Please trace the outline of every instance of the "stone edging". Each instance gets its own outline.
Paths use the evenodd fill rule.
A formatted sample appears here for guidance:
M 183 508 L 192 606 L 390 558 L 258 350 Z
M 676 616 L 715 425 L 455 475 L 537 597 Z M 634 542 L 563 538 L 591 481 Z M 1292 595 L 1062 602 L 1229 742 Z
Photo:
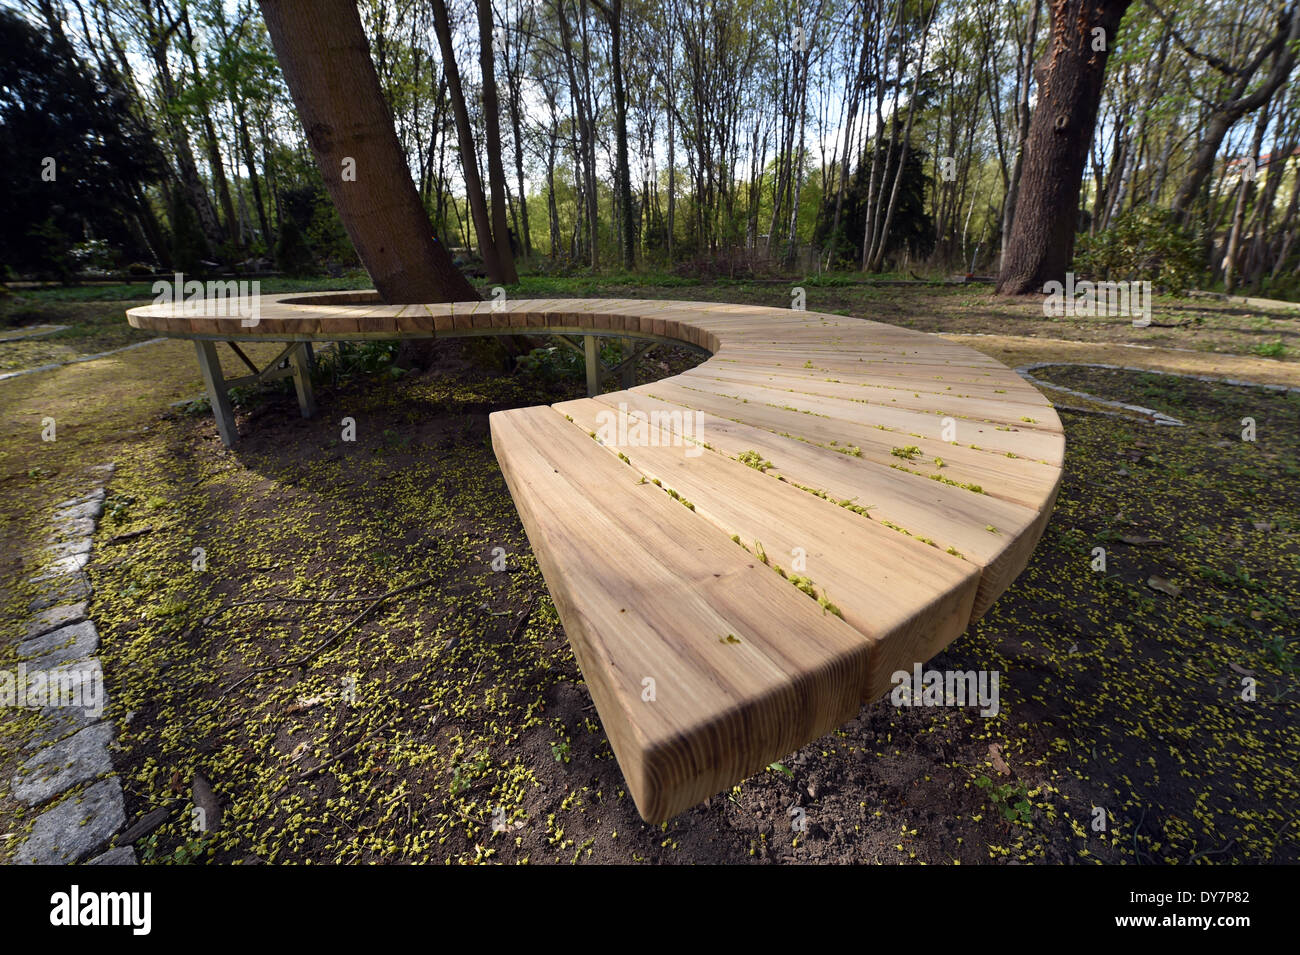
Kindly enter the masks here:
M 105 484 L 114 471 L 113 463 L 92 468 L 95 477 L 90 493 L 58 504 L 50 528 L 47 569 L 27 581 L 40 587 L 40 594 L 31 602 L 25 637 L 18 644 L 20 678 L 15 682 L 25 695 L 18 705 L 41 709 L 40 725 L 24 748 L 35 752 L 22 762 L 11 783 L 11 796 L 25 806 L 41 808 L 26 839 L 15 849 L 11 861 L 16 864 L 68 864 L 89 860 L 89 864 L 136 865 L 135 850 L 128 846 L 102 851 L 127 822 L 121 783 L 114 774 L 109 750 L 115 736 L 112 723 L 103 719 L 107 707 L 102 668 L 95 656 L 99 646 L 99 634 L 87 611 L 92 589 L 84 569 L 90 558 L 95 528 L 104 508 Z M 33 700 L 36 673 L 41 673 L 41 702 Z M 47 696 L 51 683 L 61 688 L 54 701 Z

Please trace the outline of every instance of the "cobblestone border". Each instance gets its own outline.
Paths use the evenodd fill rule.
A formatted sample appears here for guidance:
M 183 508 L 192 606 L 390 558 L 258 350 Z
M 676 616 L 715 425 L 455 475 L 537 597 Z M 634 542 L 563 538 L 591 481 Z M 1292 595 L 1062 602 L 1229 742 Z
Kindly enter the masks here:
M 100 636 L 87 611 L 92 589 L 85 571 L 93 546 L 93 535 L 104 508 L 105 486 L 116 468 L 112 463 L 92 468 L 93 484 L 88 494 L 59 503 L 54 513 L 46 548 L 47 568 L 27 581 L 39 586 L 38 596 L 30 603 L 25 637 L 18 643 L 19 669 L 17 683 L 26 695 L 33 686 L 32 675 L 39 672 L 45 686 L 58 685 L 69 697 L 44 701 L 37 730 L 23 748 L 33 753 L 22 762 L 11 783 L 11 797 L 25 806 L 40 809 L 25 840 L 13 851 L 13 864 L 137 864 L 133 847 L 104 849 L 126 823 L 124 796 L 109 753 L 114 739 L 114 725 L 103 718 L 108 706 L 101 665 L 96 656 Z M 65 705 L 72 696 L 83 705 Z

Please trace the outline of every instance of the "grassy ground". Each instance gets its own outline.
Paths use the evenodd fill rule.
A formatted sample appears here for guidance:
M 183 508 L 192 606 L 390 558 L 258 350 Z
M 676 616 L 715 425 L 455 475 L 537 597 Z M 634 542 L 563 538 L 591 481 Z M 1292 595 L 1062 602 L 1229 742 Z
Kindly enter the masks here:
M 661 828 L 639 822 L 489 449 L 488 412 L 580 393 L 580 381 L 561 358 L 545 359 L 538 374 L 500 375 L 468 344 L 440 345 L 434 371 L 421 375 L 341 374 L 321 383 L 319 416 L 302 422 L 287 392 L 247 396 L 238 449 L 223 449 L 208 418 L 167 407 L 200 391 L 190 345 L 170 341 L 0 383 L 0 528 L 4 581 L 29 576 L 52 504 L 83 491 L 87 466 L 117 461 L 91 575 L 129 816 L 169 805 L 173 817 L 141 850 L 145 861 L 621 861 L 1142 862 L 1298 861 L 1295 617 L 1300 608 L 1300 399 L 1131 372 L 1061 367 L 1039 373 L 1052 383 L 1165 411 L 1188 422 L 1181 430 L 1068 411 L 1066 478 L 1054 516 L 1030 566 L 985 618 L 930 665 L 1001 672 L 1001 713 L 988 720 L 967 709 L 867 706 L 852 723 Z M 1202 318 L 1176 329 L 1135 329 L 1126 320 L 1046 321 L 1032 304 L 997 302 L 985 288 L 926 289 L 806 283 L 808 306 L 948 333 L 1005 361 L 1096 361 L 1300 385 L 1299 320 L 1194 300 L 1160 301 L 1155 322 Z M 132 341 L 120 312 L 147 288 L 25 294 L 0 306 L 10 324 L 69 323 L 78 334 L 51 341 L 0 343 L 0 369 L 68 359 Z M 786 285 L 531 278 L 514 294 L 661 297 L 789 304 Z M 28 822 L 4 793 L 31 719 L 0 719 L 0 835 L 21 833 Z M 190 781 L 197 770 L 212 782 L 226 809 L 220 832 L 200 839 L 189 828 Z M 9 668 L 27 594 L 16 584 L 6 590 L 0 668 Z M 687 360 L 671 353 L 644 374 L 662 378 Z M 790 831 L 790 806 L 806 810 L 808 832 Z M 1259 343 L 1281 339 L 1281 361 L 1259 356 Z M 57 419 L 58 441 L 40 441 L 42 418 Z M 370 598 L 412 585 L 362 618 Z M 1255 418 L 1257 441 L 1242 441 L 1240 420 Z M 341 418 L 356 420 L 356 442 L 342 441 Z M 1106 548 L 1106 570 L 1095 570 L 1095 547 Z

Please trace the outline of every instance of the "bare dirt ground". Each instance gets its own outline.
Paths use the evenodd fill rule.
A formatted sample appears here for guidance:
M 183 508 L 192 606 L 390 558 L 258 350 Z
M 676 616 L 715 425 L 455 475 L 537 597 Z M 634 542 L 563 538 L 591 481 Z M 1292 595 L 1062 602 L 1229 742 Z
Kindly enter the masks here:
M 1030 566 L 983 620 L 929 666 L 1000 672 L 1000 713 L 985 719 L 974 708 L 866 706 L 853 722 L 660 828 L 638 820 L 490 450 L 486 416 L 493 410 L 580 394 L 581 382 L 563 357 L 543 356 L 529 373 L 503 374 L 471 345 L 440 344 L 433 369 L 396 377 L 377 359 L 372 373 L 325 374 L 317 418 L 303 422 L 286 391 L 245 396 L 238 447 L 223 449 L 207 414 L 168 407 L 201 391 L 190 344 L 169 341 L 0 383 L 0 504 L 4 581 L 29 577 L 52 504 L 78 492 L 86 466 L 117 461 L 90 571 L 129 816 L 166 805 L 170 820 L 138 848 L 144 862 L 657 862 L 1194 863 L 1298 861 L 1296 615 L 1300 608 L 1300 397 L 1135 373 L 1061 367 L 1040 374 L 1065 387 L 1161 409 L 1188 422 L 1183 429 L 1066 411 L 1067 473 L 1055 514 Z M 1203 318 L 1176 329 L 1135 329 L 1127 321 L 1045 322 L 1035 304 L 998 302 L 984 289 L 809 288 L 807 306 L 938 331 L 1014 365 L 1037 361 L 1106 363 L 1300 385 L 1295 318 L 1193 300 L 1161 303 L 1156 321 Z M 788 289 L 734 284 L 652 287 L 534 280 L 520 294 L 592 294 L 788 303 Z M 24 322 L 73 324 L 77 355 L 123 344 L 122 301 L 46 305 L 28 295 Z M 4 791 L 29 724 L 12 711 L 0 716 L 0 836 L 20 834 L 26 823 Z M 190 781 L 197 770 L 210 779 L 225 808 L 220 831 L 199 838 L 189 829 Z M 6 589 L 0 668 L 11 668 L 26 593 L 12 582 Z M 67 358 L 34 342 L 0 342 L 0 368 Z M 642 373 L 662 378 L 691 359 L 667 352 Z M 40 441 L 41 419 L 57 418 L 58 441 Z M 1240 420 L 1255 418 L 1258 440 L 1242 442 Z M 357 441 L 342 441 L 342 418 L 357 421 Z M 371 599 L 408 586 L 360 618 Z M 1094 570 L 1096 546 L 1107 549 L 1107 570 Z M 1280 361 L 1256 352 L 1281 339 Z

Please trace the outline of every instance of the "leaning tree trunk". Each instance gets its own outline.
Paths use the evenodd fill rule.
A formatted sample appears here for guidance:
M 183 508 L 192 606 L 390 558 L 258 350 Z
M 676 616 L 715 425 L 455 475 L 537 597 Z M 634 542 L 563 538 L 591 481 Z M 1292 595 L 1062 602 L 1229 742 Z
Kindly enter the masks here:
M 1050 0 L 1051 37 L 1036 70 L 1038 95 L 1032 117 L 1012 226 L 997 286 L 999 294 L 1023 294 L 1040 291 L 1046 281 L 1063 280 L 1073 256 L 1079 195 L 1085 164 L 1091 145 L 1101 95 L 1108 52 L 1114 47 L 1118 27 L 1131 0 Z
M 358 254 L 382 298 L 389 304 L 481 300 L 479 295 L 453 263 L 446 249 L 435 239 L 395 133 L 392 115 L 383 97 L 355 0 L 259 0 L 275 52 L 326 186 Z
M 1173 211 L 1186 221 L 1190 220 L 1190 207 L 1204 184 L 1210 177 L 1220 147 L 1229 130 L 1242 117 L 1266 104 L 1291 74 L 1296 62 L 1296 47 L 1300 40 L 1300 16 L 1294 8 L 1280 16 L 1275 37 L 1266 47 L 1276 50 L 1271 70 L 1251 94 L 1246 93 L 1249 83 L 1262 59 L 1257 59 L 1253 65 L 1236 71 L 1236 80 L 1228 101 L 1214 105 L 1209 123 L 1187 173 L 1174 198 Z

